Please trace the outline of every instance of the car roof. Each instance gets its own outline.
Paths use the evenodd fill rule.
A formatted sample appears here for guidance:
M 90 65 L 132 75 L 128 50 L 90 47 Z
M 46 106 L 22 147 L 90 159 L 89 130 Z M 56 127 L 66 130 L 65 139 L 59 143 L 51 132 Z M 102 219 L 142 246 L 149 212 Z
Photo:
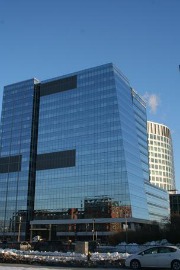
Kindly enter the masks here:
M 152 245 L 154 246 L 150 246 L 143 249 L 139 252 L 137 253 L 139 253 L 152 248 L 163 248 L 161 247 L 173 248 L 179 250 L 180 250 L 177 246 L 173 245 Z

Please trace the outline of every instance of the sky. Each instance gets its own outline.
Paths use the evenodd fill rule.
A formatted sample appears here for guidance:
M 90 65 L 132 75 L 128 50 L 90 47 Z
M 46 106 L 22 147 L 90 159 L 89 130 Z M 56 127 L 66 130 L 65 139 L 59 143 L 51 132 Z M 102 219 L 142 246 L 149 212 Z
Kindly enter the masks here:
M 180 62 L 180 0 L 174 0 L 50 0 L 33 0 L 29 1 L 21 0 L 0 0 L 0 112 L 4 86 L 35 77 L 41 81 L 73 72 L 111 62 L 115 64 L 125 75 L 134 89 L 147 100 L 147 120 L 164 124 L 171 130 L 173 142 L 176 180 L 176 188 L 180 193 L 180 125 L 178 119 L 179 114 L 180 86 L 180 72 L 179 68 Z

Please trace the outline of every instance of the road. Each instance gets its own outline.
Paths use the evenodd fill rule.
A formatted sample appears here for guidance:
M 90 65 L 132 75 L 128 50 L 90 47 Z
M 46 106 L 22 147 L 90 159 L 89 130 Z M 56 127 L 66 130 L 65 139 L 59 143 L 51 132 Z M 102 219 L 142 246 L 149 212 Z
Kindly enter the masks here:
M 41 266 L 33 265 L 35 266 L 30 265 L 14 264 L 0 264 L 0 270 L 33 270 L 37 269 L 46 270 L 54 269 L 54 270 L 58 269 L 65 270 L 83 270 L 88 269 L 95 270 L 99 269 L 97 270 L 103 270 L 106 268 L 82 268 L 66 267 L 55 267 L 45 266 Z M 109 268 L 107 269 L 110 270 L 115 270 L 116 268 Z M 122 269 L 126 269 L 124 268 L 117 268 L 118 269 L 118 270 Z M 127 267 L 126 270 L 129 270 Z

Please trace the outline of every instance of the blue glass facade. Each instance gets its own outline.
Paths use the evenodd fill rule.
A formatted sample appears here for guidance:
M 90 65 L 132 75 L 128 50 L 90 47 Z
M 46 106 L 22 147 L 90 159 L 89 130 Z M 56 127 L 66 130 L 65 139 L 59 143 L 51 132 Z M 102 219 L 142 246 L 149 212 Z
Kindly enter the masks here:
M 32 213 L 34 206 L 34 191 L 35 169 L 32 158 L 36 153 L 36 147 L 33 143 L 34 133 L 33 126 L 36 121 L 35 119 L 36 116 L 34 104 L 36 96 L 35 93 L 35 86 L 38 81 L 34 79 L 7 86 L 4 89 L 1 123 L 1 132 L 0 179 L 0 221 L 1 235 L 8 235 L 12 236 L 17 234 L 20 217 L 22 222 L 22 230 L 25 234 L 28 229 L 28 223 L 31 218 L 32 220 Z
M 39 83 L 33 80 L 5 87 L 3 105 L 2 118 L 1 155 L 0 161 L 2 165 L 1 178 L 1 185 L 3 189 L 1 199 L 1 222 L 5 224 L 3 232 L 13 231 L 17 233 L 16 222 L 12 223 L 14 228 L 10 228 L 10 221 L 21 215 L 24 219 L 24 224 L 28 225 L 30 220 L 34 234 L 43 233 L 41 229 L 52 227 L 57 236 L 90 235 L 96 230 L 99 236 L 108 234 L 120 230 L 125 218 L 129 218 L 129 222 L 147 222 L 152 219 L 149 210 L 149 201 L 145 185 L 149 180 L 148 153 L 147 149 L 146 112 L 145 104 L 130 86 L 128 81 L 112 63 L 104 65 Z M 161 199 L 156 190 L 157 208 L 163 206 L 165 210 L 161 217 L 167 216 L 167 201 Z M 9 156 L 14 156 L 7 170 L 4 164 Z M 17 104 L 15 102 L 16 98 L 13 94 L 17 87 Z M 22 92 L 27 99 L 21 102 Z M 26 225 L 23 230 L 25 235 L 28 234 Z M 10 99 L 13 104 L 13 114 L 11 110 Z M 12 164 L 19 163 L 16 169 Z
M 134 200 L 133 209 L 137 215 L 148 218 L 147 204 L 143 185 L 142 168 L 140 162 L 138 145 L 130 87 L 126 81 L 122 80 L 118 73 L 114 77 L 114 71 L 112 66 L 106 66 L 84 71 L 77 75 L 77 88 L 71 90 L 48 95 L 41 97 L 40 103 L 37 154 L 76 149 L 76 166 L 69 168 L 37 171 L 36 178 L 36 186 L 35 209 L 46 209 L 50 210 L 62 208 L 62 209 L 75 208 L 81 209 L 85 198 L 90 198 L 106 196 L 115 201 L 129 206 L 131 200 Z M 132 188 L 132 192 L 128 191 Z

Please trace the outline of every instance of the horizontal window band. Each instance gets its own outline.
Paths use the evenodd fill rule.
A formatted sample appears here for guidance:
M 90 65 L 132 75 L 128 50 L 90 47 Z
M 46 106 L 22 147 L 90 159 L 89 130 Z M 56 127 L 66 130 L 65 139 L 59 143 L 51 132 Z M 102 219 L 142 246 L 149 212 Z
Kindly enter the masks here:
M 42 84 L 40 84 L 40 96 L 44 96 L 52 94 L 69 90 L 76 88 L 77 88 L 77 76 L 73 76 L 69 77 L 53 81 Z
M 37 155 L 36 170 L 44 170 L 60 168 L 73 167 L 75 166 L 76 156 L 76 150 L 66 150 L 68 151 L 63 151 L 50 153 L 42 154 Z
M 16 172 L 21 171 L 21 163 L 22 157 L 21 155 L 17 155 L 15 156 L 1 157 L 0 160 L 0 173 L 5 173 Z

